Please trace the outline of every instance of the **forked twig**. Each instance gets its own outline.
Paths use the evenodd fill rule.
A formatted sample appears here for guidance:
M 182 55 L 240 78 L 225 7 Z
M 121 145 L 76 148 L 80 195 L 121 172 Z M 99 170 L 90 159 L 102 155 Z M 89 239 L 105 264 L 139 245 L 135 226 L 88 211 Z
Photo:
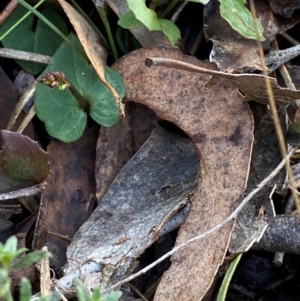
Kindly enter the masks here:
M 255 194 L 259 192 L 270 180 L 274 178 L 286 163 L 286 162 L 290 157 L 296 149 L 292 148 L 287 155 L 273 171 L 257 186 L 257 188 L 247 195 L 236 209 L 225 219 L 214 227 L 203 233 L 175 247 L 170 251 L 149 265 L 138 272 L 130 276 L 123 280 L 122 280 L 111 286 L 111 290 L 115 289 L 121 285 L 132 280 L 141 275 L 145 273 L 165 259 L 169 257 L 183 247 L 192 242 L 203 238 L 208 235 L 223 227 L 227 223 L 233 219 L 237 217 L 238 214 L 243 208 L 252 198 Z

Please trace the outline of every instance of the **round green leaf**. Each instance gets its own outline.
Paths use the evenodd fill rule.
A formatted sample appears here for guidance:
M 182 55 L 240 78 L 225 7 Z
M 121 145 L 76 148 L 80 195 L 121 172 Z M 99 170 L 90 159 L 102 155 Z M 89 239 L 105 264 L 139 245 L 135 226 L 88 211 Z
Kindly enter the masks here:
M 34 23 L 34 16 L 31 14 L 6 37 L 2 41 L 4 47 L 52 56 L 62 42 L 64 40 L 58 35 L 43 22 L 38 19 L 36 25 Z M 0 28 L 0 36 L 2 35 L 23 16 L 27 13 L 27 9 L 20 5 L 19 5 Z M 45 9 L 42 13 L 46 18 L 64 33 L 67 34 L 67 30 L 65 22 L 55 10 L 51 9 Z M 29 72 L 36 74 L 40 73 L 47 65 L 39 63 L 17 60 L 18 64 L 23 68 Z
M 64 91 L 52 89 L 47 86 L 40 84 L 38 84 L 35 95 L 35 109 L 38 116 L 41 120 L 45 122 L 45 126 L 48 133 L 52 136 L 64 142 L 72 142 L 78 140 L 82 135 L 87 123 L 87 114 L 85 113 L 69 90 L 64 90 Z
M 63 42 L 61 46 L 55 54 L 52 60 L 52 64 L 45 69 L 44 74 L 53 71 L 60 71 L 64 73 L 67 79 L 90 105 L 90 114 L 93 119 L 100 124 L 106 126 L 112 126 L 120 120 L 118 107 L 114 98 L 109 90 L 100 80 L 94 69 L 87 59 L 80 54 L 66 42 Z M 35 97 L 35 107 L 38 117 L 45 122 L 46 128 L 49 134 L 65 142 L 70 142 L 79 139 L 83 132 L 87 121 L 87 114 L 80 106 L 77 100 L 68 89 L 64 91 L 51 89 L 40 84 L 37 87 Z M 125 87 L 121 76 L 115 71 L 107 68 L 107 79 L 119 94 L 122 99 L 125 94 Z M 77 37 L 72 34 L 68 37 L 78 48 L 83 49 Z

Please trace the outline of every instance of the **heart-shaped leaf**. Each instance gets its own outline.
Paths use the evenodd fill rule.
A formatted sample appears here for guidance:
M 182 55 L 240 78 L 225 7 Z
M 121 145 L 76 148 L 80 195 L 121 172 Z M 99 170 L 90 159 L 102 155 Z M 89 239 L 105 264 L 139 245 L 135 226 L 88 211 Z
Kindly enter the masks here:
M 111 126 L 117 123 L 120 119 L 119 110 L 114 98 L 110 91 L 100 80 L 94 69 L 87 59 L 82 56 L 73 48 L 64 41 L 53 57 L 52 64 L 45 69 L 44 74 L 54 71 L 60 70 L 65 74 L 66 78 L 89 104 L 89 114 L 96 122 L 104 126 Z M 87 120 L 87 113 L 80 107 L 79 103 L 69 90 L 59 91 L 61 90 L 53 90 L 46 86 L 38 83 L 35 96 L 35 107 L 38 117 L 45 122 L 46 128 L 50 135 L 65 142 L 72 142 L 80 138 L 86 126 Z M 126 91 L 124 83 L 122 78 L 118 72 L 106 67 L 106 79 L 117 91 L 121 99 L 125 96 Z M 83 49 L 77 37 L 72 34 L 68 37 L 78 48 Z
M 50 168 L 46 152 L 39 147 L 37 142 L 33 141 L 29 137 L 21 135 L 21 134 L 4 130 L 1 130 L 1 132 L 3 143 L 3 151 L 0 152 L 0 191 L 5 192 L 30 186 L 42 182 L 48 175 Z
M 4 47 L 52 56 L 62 42 L 62 38 L 58 35 L 43 22 L 38 19 L 35 28 L 34 21 L 35 23 L 34 16 L 31 14 L 6 37 L 2 40 Z M 20 5 L 19 5 L 0 28 L 0 36 L 6 32 L 10 28 L 22 17 L 27 13 L 26 9 Z M 65 22 L 55 10 L 51 9 L 45 9 L 42 13 L 45 17 L 65 34 L 67 34 L 67 30 Z M 40 73 L 45 68 L 45 64 L 17 60 L 18 64 L 23 68 L 29 72 L 36 74 Z

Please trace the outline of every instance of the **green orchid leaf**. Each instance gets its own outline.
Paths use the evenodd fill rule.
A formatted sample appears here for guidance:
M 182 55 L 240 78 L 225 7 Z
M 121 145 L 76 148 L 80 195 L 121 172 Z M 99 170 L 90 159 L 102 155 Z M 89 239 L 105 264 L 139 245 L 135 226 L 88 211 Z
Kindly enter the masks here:
M 159 19 L 159 21 L 161 25 L 163 33 L 167 36 L 172 46 L 175 46 L 181 36 L 180 30 L 178 28 L 172 21 L 164 19 Z
M 118 25 L 126 29 L 133 29 L 138 27 L 142 25 L 141 21 L 140 21 L 137 19 L 132 11 L 130 11 L 121 16 L 121 17 L 118 21 Z
M 111 126 L 117 123 L 120 119 L 119 110 L 114 98 L 110 91 L 100 80 L 94 69 L 87 59 L 80 54 L 66 42 L 63 42 L 61 46 L 54 55 L 51 64 L 44 70 L 43 74 L 55 71 L 59 71 L 63 72 L 67 80 L 85 100 L 90 106 L 88 113 L 81 107 L 79 102 L 70 91 L 69 89 L 62 91 L 58 90 L 54 90 L 42 84 L 38 84 L 35 95 L 35 109 L 38 116 L 45 124 L 47 130 L 50 135 L 65 142 L 70 142 L 78 140 L 82 135 L 87 123 L 87 114 L 89 113 L 94 120 L 101 125 L 106 126 Z M 118 72 L 107 67 L 106 70 L 106 78 L 116 90 L 122 99 L 125 95 L 126 91 L 124 83 L 122 78 Z M 69 38 L 78 48 L 83 49 L 78 39 L 75 35 L 71 34 Z
M 258 31 L 258 37 L 260 41 L 264 41 L 265 39 L 263 35 L 263 28 L 258 18 L 255 21 L 258 26 L 255 26 L 253 16 L 249 10 L 245 6 L 246 0 L 219 0 L 220 4 L 220 13 L 223 18 L 231 25 L 231 27 L 243 36 L 250 39 L 257 39 L 256 29 L 254 28 L 257 27 Z
M 159 21 L 156 15 L 156 13 L 152 10 L 147 8 L 145 1 L 146 0 L 126 0 L 129 8 L 133 13 L 138 20 L 146 27 L 151 31 L 157 31 L 162 29 Z
M 52 56 L 62 42 L 64 40 L 58 35 L 43 22 L 38 19 L 35 26 L 35 17 L 31 14 L 6 37 L 2 41 L 4 47 Z M 22 17 L 27 13 L 27 9 L 20 5 L 19 5 L 0 28 L 0 36 L 4 33 Z M 45 17 L 65 34 L 67 34 L 67 28 L 64 21 L 56 11 L 48 8 L 43 11 L 42 13 Z M 33 74 L 39 74 L 47 65 L 39 63 L 17 60 L 18 64 L 27 71 Z

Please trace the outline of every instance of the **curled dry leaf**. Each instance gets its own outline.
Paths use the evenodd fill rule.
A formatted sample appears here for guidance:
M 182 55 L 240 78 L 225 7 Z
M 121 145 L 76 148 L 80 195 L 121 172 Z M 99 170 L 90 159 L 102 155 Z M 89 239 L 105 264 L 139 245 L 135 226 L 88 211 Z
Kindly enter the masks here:
M 208 74 L 213 75 L 205 85 L 206 88 L 213 88 L 214 85 L 219 82 L 219 79 L 225 79 L 237 87 L 243 94 L 246 101 L 253 100 L 265 104 L 269 104 L 269 97 L 265 86 L 266 78 L 270 83 L 277 105 L 289 104 L 296 99 L 300 98 L 300 91 L 280 87 L 277 83 L 276 79 L 271 77 L 265 77 L 264 75 L 256 74 L 232 74 L 214 70 L 216 69 L 214 64 L 207 64 L 207 67 L 203 66 L 202 67 L 176 59 L 165 58 L 161 57 L 150 57 L 145 59 L 147 66 L 161 66 L 183 70 L 191 72 Z
M 111 92 L 116 100 L 120 111 L 121 116 L 124 116 L 124 111 L 122 103 L 120 98 L 117 92 L 114 87 L 110 85 L 106 79 L 105 74 L 105 69 L 107 56 L 107 52 L 101 43 L 100 38 L 91 25 L 87 22 L 85 18 L 78 13 L 73 7 L 64 0 L 58 0 L 58 1 L 64 10 L 73 26 L 82 45 L 88 57 L 96 71 L 100 79 Z
M 127 99 L 142 103 L 152 109 L 160 117 L 174 123 L 186 132 L 194 142 L 201 159 L 201 179 L 192 201 L 190 215 L 180 230 L 177 245 L 211 228 L 227 217 L 237 205 L 239 197 L 244 191 L 247 179 L 253 139 L 253 118 L 247 103 L 243 99 L 238 91 L 229 81 L 221 79 L 211 88 L 205 86 L 211 75 L 203 74 L 197 74 L 185 71 L 162 67 L 149 68 L 145 67 L 145 58 L 150 57 L 172 58 L 209 69 L 212 64 L 199 61 L 195 58 L 182 55 L 177 49 L 165 47 L 155 47 L 150 49 L 141 49 L 133 52 L 124 57 L 115 64 L 115 68 L 123 75 L 127 89 Z M 193 241 L 172 257 L 172 266 L 165 274 L 158 288 L 155 299 L 160 301 L 171 300 L 200 300 L 210 286 L 219 266 L 223 261 L 233 225 L 233 221 L 201 241 Z

